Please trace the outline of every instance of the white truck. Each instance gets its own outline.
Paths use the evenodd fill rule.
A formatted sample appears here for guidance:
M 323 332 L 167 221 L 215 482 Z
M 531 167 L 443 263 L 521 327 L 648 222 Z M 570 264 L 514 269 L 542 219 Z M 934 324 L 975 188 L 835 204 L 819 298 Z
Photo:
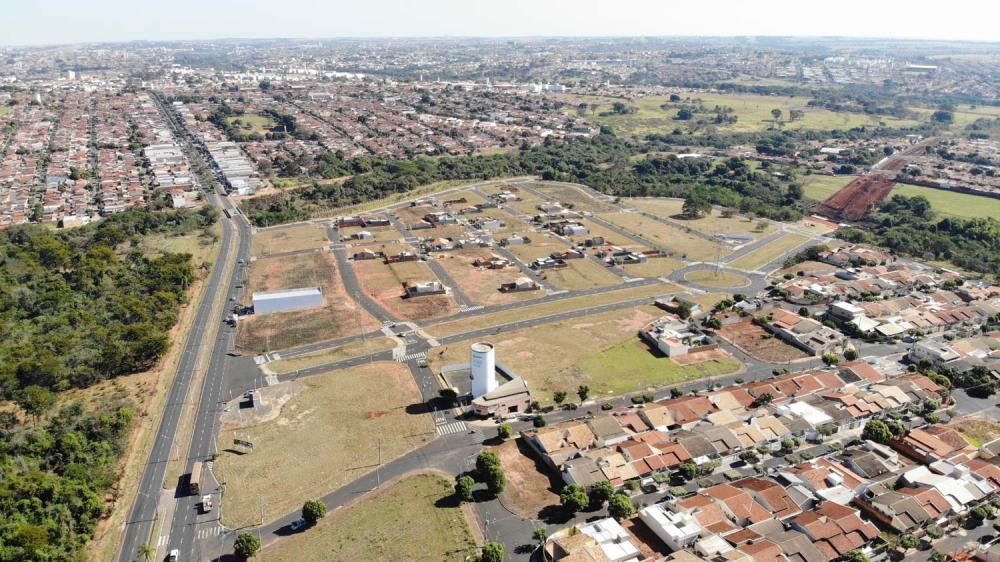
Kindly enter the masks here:
M 211 512 L 213 508 L 213 504 L 211 495 L 202 495 L 201 501 L 202 511 L 205 513 Z

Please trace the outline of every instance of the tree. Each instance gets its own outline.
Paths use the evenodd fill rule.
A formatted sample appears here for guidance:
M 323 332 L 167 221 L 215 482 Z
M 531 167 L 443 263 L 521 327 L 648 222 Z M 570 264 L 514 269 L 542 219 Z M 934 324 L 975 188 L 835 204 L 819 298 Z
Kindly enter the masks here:
M 481 478 L 485 478 L 486 473 L 490 467 L 500 467 L 500 460 L 496 453 L 489 451 L 483 451 L 478 454 L 476 458 L 476 468 Z
M 462 475 L 457 478 L 455 486 L 455 494 L 461 501 L 468 502 L 473 500 L 473 488 L 475 484 L 473 478 L 467 475 Z
M 904 533 L 899 538 L 899 544 L 904 550 L 908 550 L 917 547 L 919 543 L 919 539 L 912 534 L 908 533 Z
M 844 351 L 844 358 L 850 361 L 855 361 L 858 357 L 858 353 L 856 349 L 852 348 L 849 348 Z
M 935 123 L 949 124 L 953 122 L 953 114 L 951 111 L 941 110 L 937 110 L 932 114 L 931 118 Z
M 687 319 L 691 317 L 692 311 L 691 305 L 685 301 L 677 301 L 675 308 L 677 316 L 683 319 Z
M 838 364 L 840 359 L 835 353 L 824 353 L 821 358 L 824 364 L 828 366 L 832 366 Z
M 870 562 L 869 557 L 863 552 L 859 550 L 853 550 L 844 555 L 844 562 Z
M 234 553 L 238 558 L 247 559 L 255 555 L 260 550 L 261 546 L 260 541 L 256 535 L 249 533 L 242 533 L 237 538 L 234 544 Z
M 580 385 L 577 390 L 577 394 L 582 402 L 586 400 L 589 395 L 590 390 L 588 385 Z
M 140 545 L 137 550 L 137 555 L 143 558 L 147 562 L 149 562 L 154 557 L 156 553 L 156 549 L 149 543 L 145 543 Z
M 886 423 L 880 420 L 872 420 L 867 422 L 863 430 L 862 435 L 863 439 L 878 442 L 876 443 L 886 444 L 891 440 L 892 434 Z
M 480 562 L 503 562 L 506 555 L 505 548 L 501 543 L 489 542 L 482 547 L 482 552 L 480 558 Z
M 593 506 L 601 506 L 613 496 L 616 491 L 609 481 L 599 481 L 592 486 L 590 490 L 590 501 Z
M 563 488 L 560 494 L 560 503 L 564 508 L 573 513 L 583 510 L 588 505 L 589 499 L 586 490 L 581 486 L 577 484 L 569 484 Z
M 512 435 L 512 426 L 508 423 L 501 423 L 498 427 L 498 435 L 500 438 L 505 440 L 510 438 Z
M 698 475 L 698 468 L 694 463 L 687 462 L 680 465 L 678 469 L 682 477 L 686 480 L 690 480 L 694 478 Z
M 47 389 L 33 385 L 24 388 L 17 394 L 16 401 L 19 406 L 37 423 L 41 416 L 55 404 L 56 399 L 56 395 Z
M 534 530 L 532 536 L 533 539 L 540 544 L 544 544 L 547 538 L 547 533 L 546 528 L 542 527 Z
M 680 388 L 674 387 L 670 389 L 670 393 L 672 398 L 678 398 L 684 395 L 683 391 Z
M 695 219 L 700 217 L 701 215 L 710 213 L 712 208 L 711 202 L 707 199 L 697 194 L 691 193 L 685 197 L 682 207 L 682 213 L 686 218 Z
M 676 114 L 675 119 L 678 120 L 689 120 L 693 118 L 694 114 L 691 110 L 685 108 L 681 108 Z
M 944 531 L 940 526 L 936 525 L 931 525 L 926 528 L 925 532 L 930 538 L 935 540 L 940 538 L 944 536 Z
M 608 500 L 608 515 L 618 520 L 625 519 L 630 517 L 634 514 L 635 509 L 630 497 L 624 494 L 615 494 Z
M 565 399 L 567 395 L 566 391 L 558 390 L 553 393 L 553 401 L 557 404 L 561 404 Z
M 747 464 L 755 464 L 759 462 L 759 456 L 753 451 L 747 450 L 749 451 L 744 451 L 739 454 L 739 458 Z
M 719 330 L 722 326 L 722 322 L 718 317 L 712 316 L 704 321 L 705 327 L 715 330 Z
M 780 121 L 782 114 L 783 113 L 781 109 L 776 108 L 771 110 L 771 113 L 773 117 L 775 122 Z
M 804 111 L 800 110 L 794 110 L 794 109 L 789 111 L 789 117 L 790 121 L 795 121 L 804 117 Z
M 765 392 L 755 398 L 750 407 L 757 408 L 770 404 L 773 400 L 773 395 L 769 392 Z
M 491 466 L 486 470 L 485 482 L 490 492 L 496 495 L 502 492 L 506 485 L 506 477 L 503 469 L 499 466 Z
M 302 511 L 302 518 L 306 521 L 307 525 L 311 526 L 315 525 L 318 521 L 326 515 L 327 511 L 327 507 L 322 501 L 314 500 L 308 500 L 303 504 Z

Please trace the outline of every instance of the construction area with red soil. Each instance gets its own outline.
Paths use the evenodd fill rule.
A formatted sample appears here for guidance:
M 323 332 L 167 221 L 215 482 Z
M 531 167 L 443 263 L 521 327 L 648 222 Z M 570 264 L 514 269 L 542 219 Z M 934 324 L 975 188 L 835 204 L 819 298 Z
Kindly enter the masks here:
M 872 174 L 859 177 L 832 195 L 817 207 L 817 213 L 829 217 L 853 222 L 862 220 L 872 209 L 888 196 L 894 185 L 893 181 L 881 175 Z

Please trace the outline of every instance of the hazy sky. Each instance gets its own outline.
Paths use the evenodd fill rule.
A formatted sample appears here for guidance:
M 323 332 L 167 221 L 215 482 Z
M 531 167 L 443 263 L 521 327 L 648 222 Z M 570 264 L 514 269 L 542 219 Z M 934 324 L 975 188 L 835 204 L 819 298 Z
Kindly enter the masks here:
M 825 35 L 956 39 L 1000 41 L 1000 3 L 996 0 L 950 0 L 946 2 L 923 0 L 710 0 L 333 0 L 0 0 L 0 45 L 14 45 L 133 40 L 284 37 L 605 35 Z

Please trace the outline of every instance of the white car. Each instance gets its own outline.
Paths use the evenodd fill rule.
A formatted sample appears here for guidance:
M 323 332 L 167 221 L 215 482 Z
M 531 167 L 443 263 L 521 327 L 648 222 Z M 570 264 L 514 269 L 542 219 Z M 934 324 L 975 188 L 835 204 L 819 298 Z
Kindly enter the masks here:
M 208 513 L 206 512 L 211 512 L 213 508 L 213 504 L 211 495 L 203 495 L 201 501 L 202 508 L 203 512 Z
M 179 558 L 179 551 L 178 549 L 175 549 L 171 550 L 167 558 L 168 562 L 177 562 Z

